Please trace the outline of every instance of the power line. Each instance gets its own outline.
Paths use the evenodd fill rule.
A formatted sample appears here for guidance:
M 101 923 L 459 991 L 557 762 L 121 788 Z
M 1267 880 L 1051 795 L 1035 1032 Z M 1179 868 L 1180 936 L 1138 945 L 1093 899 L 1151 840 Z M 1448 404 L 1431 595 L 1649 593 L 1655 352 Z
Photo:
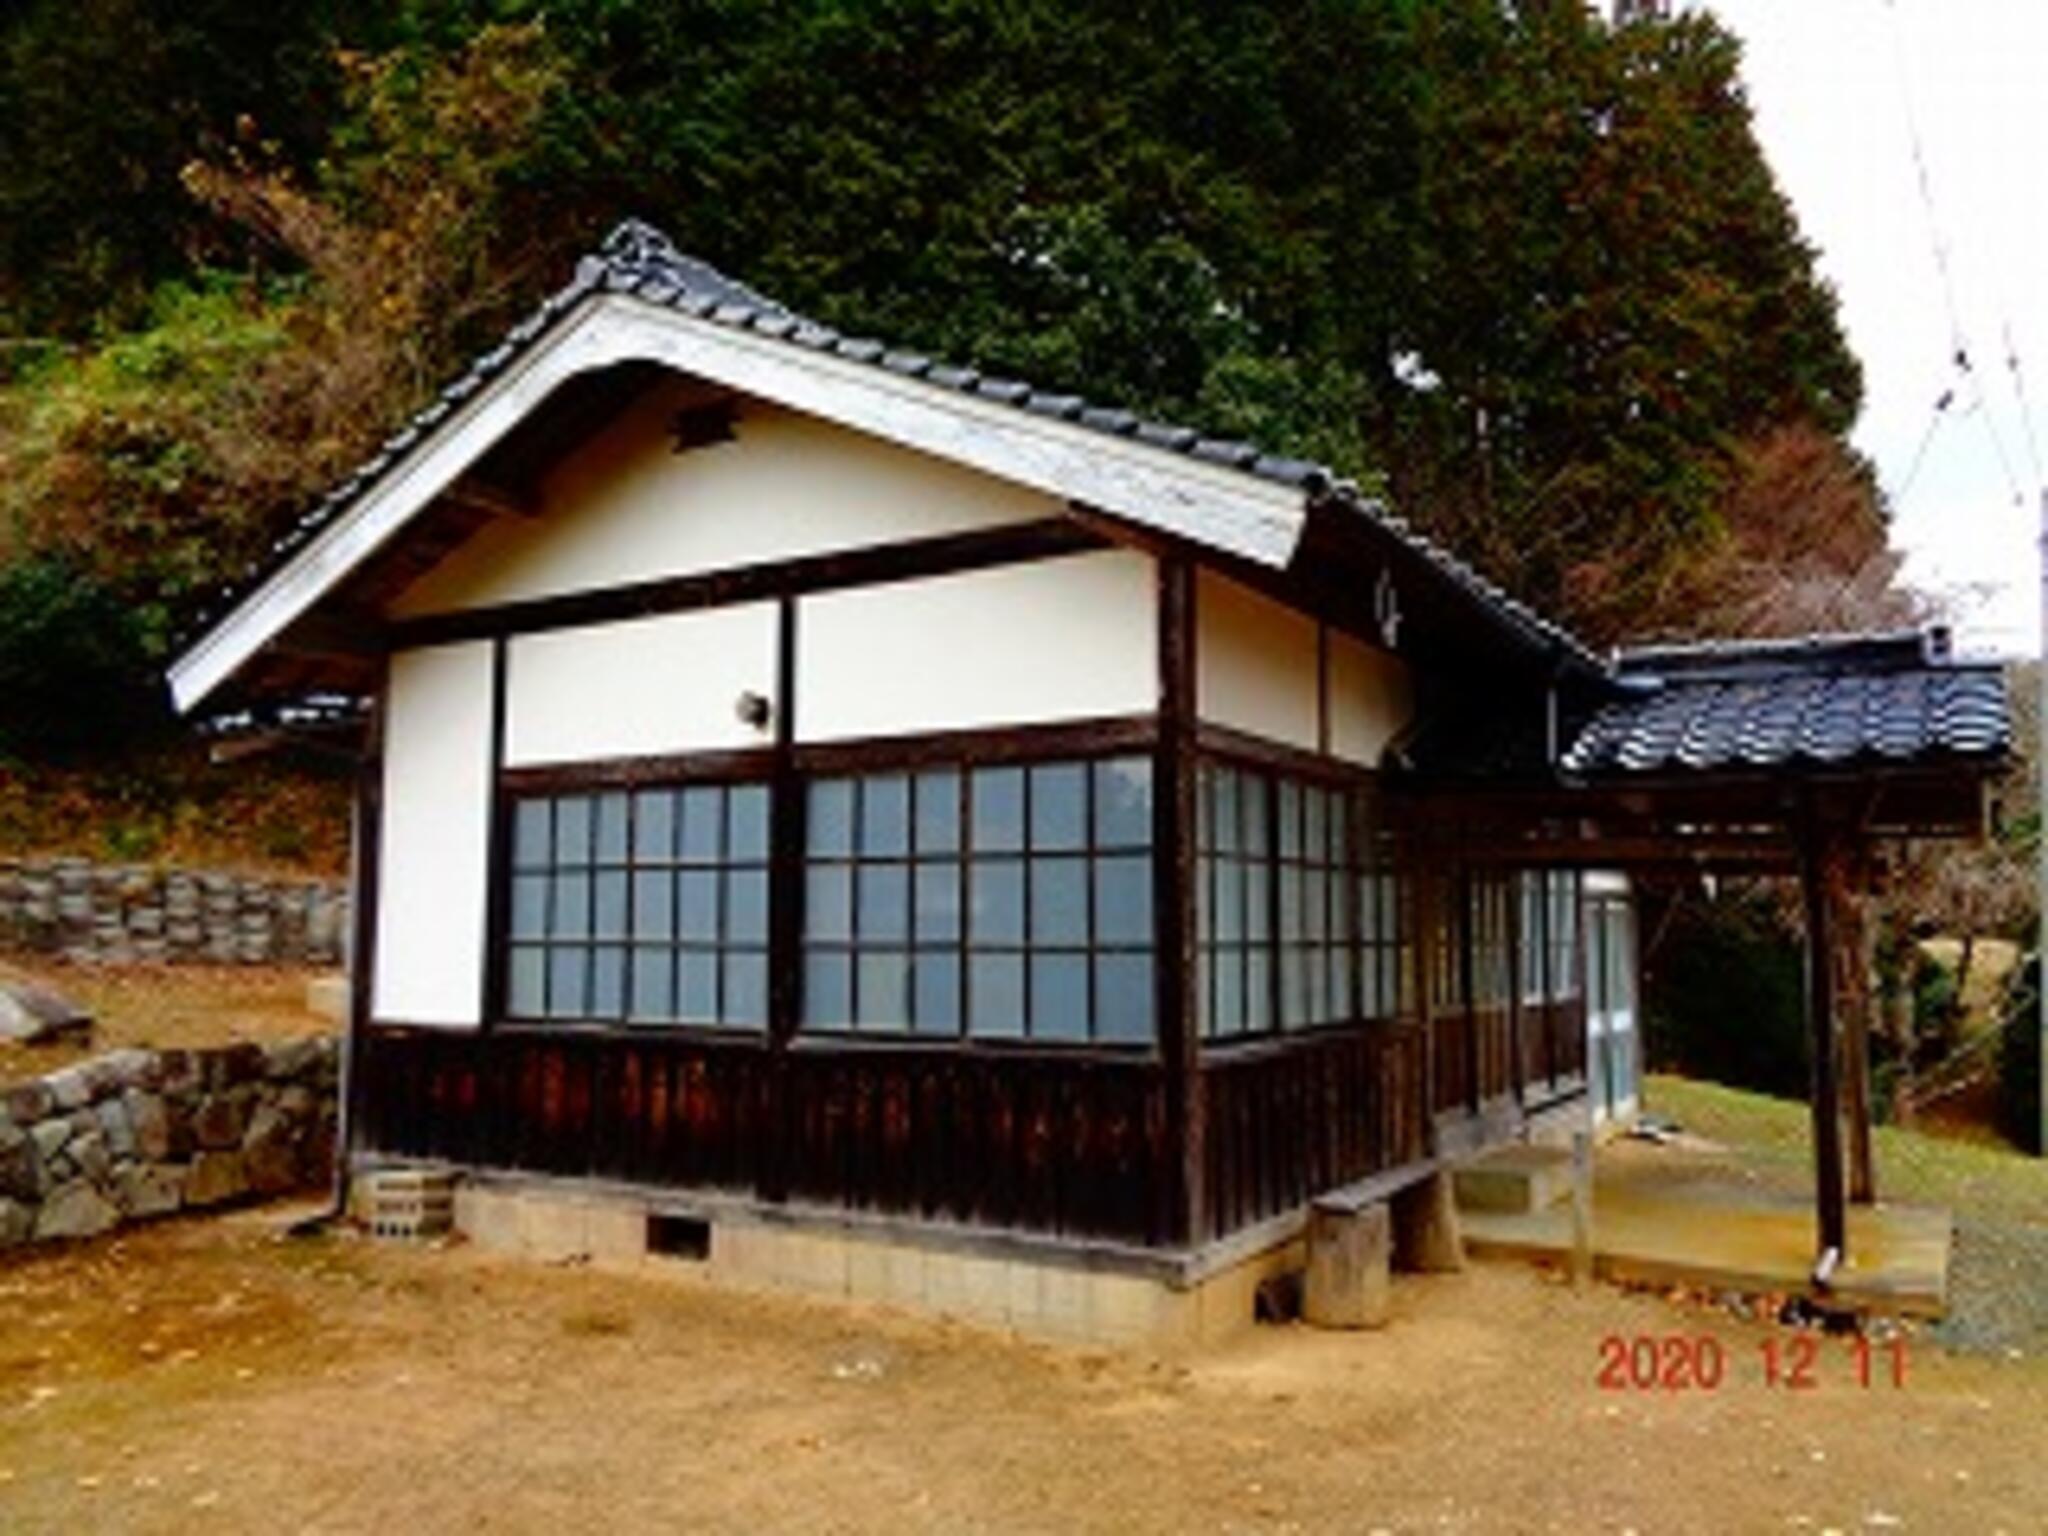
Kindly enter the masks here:
M 2031 406 L 2026 395 L 2020 355 L 2008 315 L 2002 322 L 2007 364 L 2015 397 L 2018 404 L 2024 442 L 2036 484 L 2048 489 L 2048 474 L 2043 473 L 2043 464 L 2033 424 Z
M 1957 300 L 1951 264 L 1951 248 L 1938 212 L 1929 165 L 1911 85 L 1897 0 L 1884 0 L 1892 19 L 1894 61 L 1919 196 L 1927 223 L 1931 249 L 1940 284 L 1950 332 L 1951 364 L 1968 386 L 1972 400 L 1971 414 L 1981 417 L 2014 504 L 2024 504 L 2024 496 L 1971 358 L 1971 351 Z M 1934 431 L 1931 424 L 1908 480 L 1915 476 Z M 1938 424 L 1944 406 L 1938 403 L 1934 426 Z M 2030 422 L 2026 427 L 2032 453 L 2032 431 Z
M 1916 482 L 1933 440 L 1946 417 L 1946 413 L 1954 398 L 1953 388 L 1943 390 L 1935 402 L 1932 414 L 1904 478 L 1893 496 L 1894 504 L 1902 504 Z

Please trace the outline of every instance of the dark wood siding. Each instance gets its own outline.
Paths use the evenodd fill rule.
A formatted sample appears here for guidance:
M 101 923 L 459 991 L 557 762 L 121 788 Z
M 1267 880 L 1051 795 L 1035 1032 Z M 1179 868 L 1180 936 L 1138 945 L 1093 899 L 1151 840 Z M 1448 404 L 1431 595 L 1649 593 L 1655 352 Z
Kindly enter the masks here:
M 1173 1246 L 1176 1188 L 1162 1071 L 1152 1058 L 905 1047 L 803 1046 L 778 1054 L 762 1039 L 722 1039 L 704 1032 L 501 1029 L 487 1033 L 377 1027 L 366 1032 L 361 1051 L 365 1107 L 355 1144 L 360 1151 L 668 1188 L 711 1190 L 982 1226 Z
M 1202 1236 L 1218 1237 L 1301 1206 L 1316 1194 L 1378 1171 L 1421 1160 L 1429 1151 L 1423 1111 L 1425 1033 L 1416 1025 L 1365 1025 L 1215 1053 L 1204 1060 L 1202 1075 L 1210 1213 Z

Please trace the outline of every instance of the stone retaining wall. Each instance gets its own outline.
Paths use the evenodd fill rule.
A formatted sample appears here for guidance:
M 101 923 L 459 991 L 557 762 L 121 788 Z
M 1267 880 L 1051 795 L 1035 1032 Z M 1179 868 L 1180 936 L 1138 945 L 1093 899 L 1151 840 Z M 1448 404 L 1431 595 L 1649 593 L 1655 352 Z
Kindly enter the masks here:
M 127 1221 L 323 1186 L 331 1175 L 336 1129 L 337 1041 L 324 1037 L 263 1046 L 246 1044 L 191 1051 L 122 1050 L 0 1090 L 0 1250 L 33 1241 L 92 1236 Z
M 220 872 L 95 864 L 82 858 L 0 858 L 0 943 L 100 963 L 147 961 L 339 964 L 349 924 L 346 885 L 312 880 L 271 879 Z

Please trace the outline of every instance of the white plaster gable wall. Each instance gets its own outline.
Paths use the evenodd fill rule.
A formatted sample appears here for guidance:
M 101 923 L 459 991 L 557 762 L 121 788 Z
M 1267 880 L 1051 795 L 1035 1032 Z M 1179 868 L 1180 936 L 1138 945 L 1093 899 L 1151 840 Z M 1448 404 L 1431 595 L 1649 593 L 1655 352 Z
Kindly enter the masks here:
M 1326 629 L 1327 669 L 1319 668 L 1317 620 L 1220 575 L 1205 571 L 1197 574 L 1197 718 L 1269 741 L 1311 752 L 1326 749 L 1332 757 L 1375 769 L 1388 743 L 1409 723 L 1413 710 L 1411 673 L 1404 662 L 1341 631 Z M 1327 695 L 1319 698 L 1319 675 Z
M 773 721 L 758 727 L 741 720 L 738 705 L 742 693 L 758 694 L 776 708 L 777 611 L 774 603 L 760 602 L 524 635 L 508 641 L 506 763 L 514 767 L 613 758 L 759 747 L 773 744 Z
M 492 647 L 487 641 L 403 651 L 392 657 L 383 726 L 383 801 L 372 1009 L 376 1018 L 413 1024 L 473 1027 L 480 1023 L 491 793 Z
M 1230 580 L 1202 571 L 1196 582 L 1196 713 L 1200 719 L 1310 752 L 1319 746 L 1317 628 L 1315 620 Z
M 398 616 L 445 612 L 1028 521 L 1064 511 L 1057 498 L 760 400 L 741 399 L 734 440 L 676 453 L 669 430 L 678 406 L 692 398 L 690 381 L 677 378 L 651 388 L 551 471 L 540 486 L 537 516 L 498 518 L 402 593 L 392 610 Z
M 1376 769 L 1388 744 L 1408 725 L 1413 715 L 1412 677 L 1407 666 L 1396 657 L 1340 631 L 1331 630 L 1328 639 L 1328 745 L 1333 757 Z
M 802 742 L 1103 717 L 1152 711 L 1157 706 L 1156 580 L 1150 556 L 1119 549 L 805 597 L 798 606 L 796 732 Z

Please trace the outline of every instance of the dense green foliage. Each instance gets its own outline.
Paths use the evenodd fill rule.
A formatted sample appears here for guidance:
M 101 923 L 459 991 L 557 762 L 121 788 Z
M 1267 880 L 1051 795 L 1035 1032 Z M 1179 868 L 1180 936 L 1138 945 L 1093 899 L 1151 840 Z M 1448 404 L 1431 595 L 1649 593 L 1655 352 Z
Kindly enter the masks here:
M 29 0 L 0 25 L 0 302 L 9 334 L 103 338 L 108 325 L 164 328 L 163 281 L 192 284 L 206 264 L 246 274 L 249 338 L 278 325 L 296 348 L 331 346 L 340 291 L 406 366 L 363 366 L 360 397 L 318 417 L 315 451 L 290 464 L 199 443 L 189 483 L 222 491 L 74 503 L 44 523 L 122 522 L 121 504 L 181 531 L 226 519 L 215 564 L 230 572 L 247 556 L 246 530 L 295 512 L 309 476 L 361 445 L 624 213 L 652 218 L 693 249 L 820 318 L 1313 456 L 1377 483 L 1518 590 L 1603 636 L 1672 622 L 1657 606 L 1677 568 L 1717 539 L 1745 445 L 1791 423 L 1839 436 L 1855 413 L 1860 383 L 1825 290 L 1752 136 L 1732 38 L 1704 14 L 1611 27 L 1574 0 L 1313 0 L 1072 6 L 1039 0 L 392 0 L 270 8 L 167 0 Z M 158 475 L 189 423 L 123 404 L 115 416 L 143 441 L 141 473 Z M 193 573 L 153 556 L 148 571 L 115 578 L 143 603 L 180 602 Z M 388 293 L 347 273 L 424 273 L 401 297 L 408 324 L 380 320 Z M 105 353 L 39 373 L 22 388 L 74 393 Z M 91 411 L 74 438 L 42 438 L 32 454 L 95 452 Z M 305 275 L 297 297 L 275 287 L 280 271 Z
M 1788 932 L 1769 889 L 1738 889 L 1715 899 L 1682 898 L 1661 921 L 1654 958 L 1645 967 L 1644 1023 L 1646 1056 L 1650 1068 L 1787 1097 L 1801 1097 L 1808 1091 L 1801 954 L 1797 933 Z
M 55 758 L 105 746 L 163 722 L 141 638 L 130 612 L 80 570 L 60 558 L 41 556 L 0 565 L 0 700 L 0 754 Z
M 2018 1147 L 2039 1154 L 2045 1151 L 2042 1138 L 2042 1038 L 2039 1002 L 2040 961 L 2037 953 L 2029 955 L 2010 981 L 2002 1010 L 1997 1056 L 1998 1110 L 2001 1131 Z

